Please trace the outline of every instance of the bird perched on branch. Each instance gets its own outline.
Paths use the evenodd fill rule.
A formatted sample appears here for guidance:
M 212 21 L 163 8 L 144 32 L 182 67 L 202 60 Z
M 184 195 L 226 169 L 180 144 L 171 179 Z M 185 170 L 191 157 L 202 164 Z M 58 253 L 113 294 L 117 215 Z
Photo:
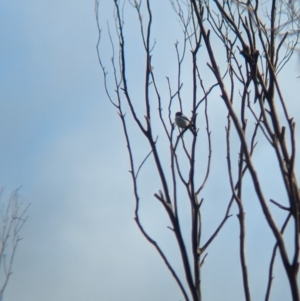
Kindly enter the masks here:
M 176 112 L 175 117 L 175 122 L 178 127 L 184 129 L 189 128 L 194 134 L 196 133 L 194 129 L 192 127 L 193 124 L 192 123 L 186 116 L 181 113 L 183 112 Z

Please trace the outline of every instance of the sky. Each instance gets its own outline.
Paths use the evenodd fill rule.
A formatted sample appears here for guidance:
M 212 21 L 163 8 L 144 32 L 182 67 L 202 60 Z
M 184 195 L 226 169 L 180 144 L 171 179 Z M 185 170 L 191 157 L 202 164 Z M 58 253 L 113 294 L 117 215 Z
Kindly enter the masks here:
M 5 188 L 0 199 L 4 203 L 14 189 L 18 188 L 24 204 L 30 204 L 28 212 L 29 217 L 20 233 L 24 240 L 19 243 L 13 266 L 13 273 L 2 299 L 11 301 L 93 300 L 183 300 L 181 293 L 159 256 L 138 230 L 134 220 L 134 203 L 127 151 L 117 111 L 109 102 L 104 89 L 102 72 L 98 62 L 96 47 L 98 36 L 93 0 L 14 1 L 2 0 L 0 4 L 0 142 L 0 185 Z M 238 249 L 233 247 L 239 242 L 235 216 L 224 228 L 206 260 L 207 265 L 203 269 L 204 300 L 223 300 L 225 294 L 229 300 L 241 300 L 241 275 L 238 266 Z M 143 223 L 164 248 L 182 278 L 182 271 L 175 243 L 170 237 L 169 225 L 162 210 L 152 196 L 160 189 L 152 169 L 148 172 L 141 172 L 141 183 L 152 181 L 155 188 L 145 185 L 141 190 Z M 175 18 L 169 22 L 153 24 L 157 37 L 156 53 L 164 50 L 167 55 L 153 57 L 154 64 L 164 70 L 159 84 L 164 83 L 165 90 L 162 95 L 169 95 L 165 83 L 165 76 L 173 77 L 175 53 L 173 48 L 177 38 L 178 23 Z M 249 241 L 255 242 L 248 248 L 253 297 L 263 298 L 265 283 L 257 272 L 268 258 L 270 249 L 263 250 L 268 232 L 255 225 L 249 232 Z M 219 189 L 225 184 L 219 183 L 218 189 L 211 183 L 204 195 L 217 201 L 204 206 L 207 214 L 203 219 L 207 226 L 204 238 L 215 229 L 216 223 L 210 223 L 212 214 L 223 217 L 223 206 L 217 200 L 223 197 Z M 296 77 L 299 73 L 298 62 L 296 58 L 289 67 L 290 78 L 283 78 L 285 94 L 289 100 L 299 93 Z M 281 276 L 281 268 L 276 266 L 277 272 L 274 282 L 278 284 L 274 294 L 274 300 L 286 299 L 286 279 Z M 105 0 L 100 2 L 101 24 L 106 31 L 106 20 L 112 20 L 113 12 L 111 4 Z M 135 48 L 129 51 L 129 59 L 137 60 L 134 68 L 129 71 L 133 79 L 142 75 L 139 52 Z M 216 106 L 212 113 L 212 127 L 218 139 L 218 123 L 222 109 Z M 133 17 L 127 28 L 129 43 L 138 43 L 134 34 L 137 24 Z M 147 146 L 135 139 L 138 159 L 147 154 Z M 101 46 L 101 53 L 108 63 L 112 49 L 108 43 Z M 274 168 L 272 161 L 265 162 L 264 146 L 257 149 L 266 169 Z M 142 86 L 130 85 L 136 98 L 142 97 Z M 158 20 L 163 20 L 163 9 L 154 5 Z M 299 112 L 299 102 L 290 102 L 291 112 Z M 249 205 L 249 216 L 262 215 L 257 206 L 253 211 Z M 212 174 L 218 176 L 220 165 L 212 165 Z M 272 185 L 271 178 L 269 190 L 281 194 Z M 164 48 L 163 38 L 170 44 L 169 48 Z M 133 129 L 133 137 L 140 135 Z M 265 173 L 264 178 L 269 179 L 270 175 Z

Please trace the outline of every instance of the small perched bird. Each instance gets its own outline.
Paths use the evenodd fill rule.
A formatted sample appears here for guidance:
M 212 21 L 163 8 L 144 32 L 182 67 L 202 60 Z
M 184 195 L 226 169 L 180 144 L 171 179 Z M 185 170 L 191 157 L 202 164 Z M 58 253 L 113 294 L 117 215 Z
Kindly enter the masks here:
M 191 121 L 184 115 L 183 116 L 182 112 L 176 112 L 175 117 L 175 122 L 178 127 L 183 128 L 183 129 L 188 128 L 194 133 L 195 133 L 194 129 L 191 127 L 192 125 Z
M 176 112 L 175 117 L 175 122 L 178 127 L 182 128 L 186 128 L 190 126 L 190 120 L 184 115 L 180 112 Z

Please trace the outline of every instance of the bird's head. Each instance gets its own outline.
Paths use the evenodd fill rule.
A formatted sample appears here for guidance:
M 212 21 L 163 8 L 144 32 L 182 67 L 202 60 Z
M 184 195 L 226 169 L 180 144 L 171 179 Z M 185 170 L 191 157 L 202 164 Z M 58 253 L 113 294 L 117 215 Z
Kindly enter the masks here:
M 175 116 L 182 116 L 182 112 L 176 112 Z

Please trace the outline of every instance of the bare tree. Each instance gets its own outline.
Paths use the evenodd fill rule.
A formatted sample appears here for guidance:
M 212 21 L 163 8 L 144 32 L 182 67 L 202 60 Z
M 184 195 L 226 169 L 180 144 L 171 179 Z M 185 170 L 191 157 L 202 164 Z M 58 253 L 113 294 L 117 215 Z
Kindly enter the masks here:
M 1 272 L 3 276 L 3 280 L 0 287 L 0 300 L 2 300 L 5 289 L 7 286 L 10 277 L 13 272 L 13 260 L 14 260 L 18 244 L 22 238 L 20 236 L 20 232 L 23 226 L 27 219 L 26 213 L 29 206 L 24 207 L 20 197 L 17 189 L 11 194 L 10 198 L 6 201 L 2 202 L 1 211 L 1 215 L 0 250 L 0 256 Z M 3 187 L 0 192 L 2 195 L 3 191 Z
M 295 36 L 299 35 L 300 27 L 300 5 L 299 1 L 295 0 L 279 0 L 278 3 L 279 9 L 277 9 L 279 13 L 278 15 L 281 20 L 277 22 L 275 30 L 276 30 L 278 34 L 282 36 L 286 35 L 292 37 L 293 40 Z
M 270 300 L 274 264 L 278 255 L 288 280 L 292 300 L 299 301 L 298 274 L 299 257 L 300 209 L 299 187 L 296 176 L 296 146 L 295 121 L 288 111 L 292 104 L 284 96 L 279 77 L 298 46 L 299 30 L 299 10 L 297 1 L 273 0 L 260 2 L 256 0 L 243 1 L 189 0 L 170 0 L 171 11 L 164 12 L 164 19 L 160 24 L 166 23 L 174 14 L 182 27 L 174 48 L 175 58 L 174 67 L 163 83 L 157 56 L 161 59 L 171 58 L 170 51 L 155 53 L 158 43 L 152 35 L 155 26 L 153 4 L 151 0 L 114 1 L 114 28 L 110 22 L 104 32 L 103 27 L 100 3 L 96 0 L 96 15 L 99 32 L 97 48 L 99 61 L 104 77 L 104 84 L 108 98 L 120 116 L 129 155 L 130 169 L 134 189 L 135 205 L 135 220 L 142 233 L 158 252 L 180 288 L 185 300 L 201 300 L 201 272 L 208 249 L 232 214 L 233 208 L 237 208 L 240 264 L 245 301 L 252 300 L 246 253 L 247 226 L 259 222 L 254 218 L 246 221 L 247 204 L 258 204 L 262 213 L 264 227 L 268 228 L 274 240 L 273 250 L 270 254 L 267 284 L 265 290 L 265 301 Z M 164 251 L 143 225 L 140 216 L 141 199 L 139 195 L 143 189 L 139 176 L 142 169 L 150 169 L 155 166 L 161 187 L 154 196 L 164 209 L 170 223 L 169 228 L 173 234 L 178 246 L 184 271 L 184 279 L 176 273 Z M 204 192 L 209 180 L 217 190 L 221 183 L 227 183 L 231 194 L 222 199 L 223 216 L 207 239 L 203 240 L 202 210 L 205 196 L 205 204 L 215 198 Z M 223 134 L 224 153 L 212 156 L 212 151 L 221 147 L 221 142 L 212 140 L 211 126 L 216 108 L 226 117 L 227 123 L 224 130 L 219 130 L 218 135 Z M 176 111 L 190 111 L 191 129 L 176 130 L 173 116 Z M 183 198 L 189 201 L 189 236 L 185 237 L 179 203 Z M 139 147 L 133 134 L 137 127 L 141 135 L 137 139 L 147 141 L 149 152 L 142 159 L 137 155 Z M 132 36 L 132 26 L 125 27 L 133 18 L 134 12 L 139 25 L 140 37 Z M 277 200 L 270 192 L 269 185 L 278 186 L 284 193 Z M 111 48 L 111 59 L 110 64 L 104 57 L 104 49 Z M 220 176 L 212 175 L 212 165 L 217 163 Z M 272 170 L 265 170 L 268 162 L 273 162 Z M 263 145 L 263 157 L 257 149 L 259 145 Z M 145 164 L 148 158 L 152 159 L 152 166 Z M 138 95 L 140 89 L 143 94 L 143 103 Z M 137 63 L 138 57 L 143 57 L 143 64 Z M 134 73 L 140 74 L 138 83 Z M 143 54 L 136 55 L 142 47 Z M 281 218 L 275 211 L 281 211 Z M 224 179 L 224 169 L 228 173 Z M 166 97 L 165 90 L 170 91 Z

